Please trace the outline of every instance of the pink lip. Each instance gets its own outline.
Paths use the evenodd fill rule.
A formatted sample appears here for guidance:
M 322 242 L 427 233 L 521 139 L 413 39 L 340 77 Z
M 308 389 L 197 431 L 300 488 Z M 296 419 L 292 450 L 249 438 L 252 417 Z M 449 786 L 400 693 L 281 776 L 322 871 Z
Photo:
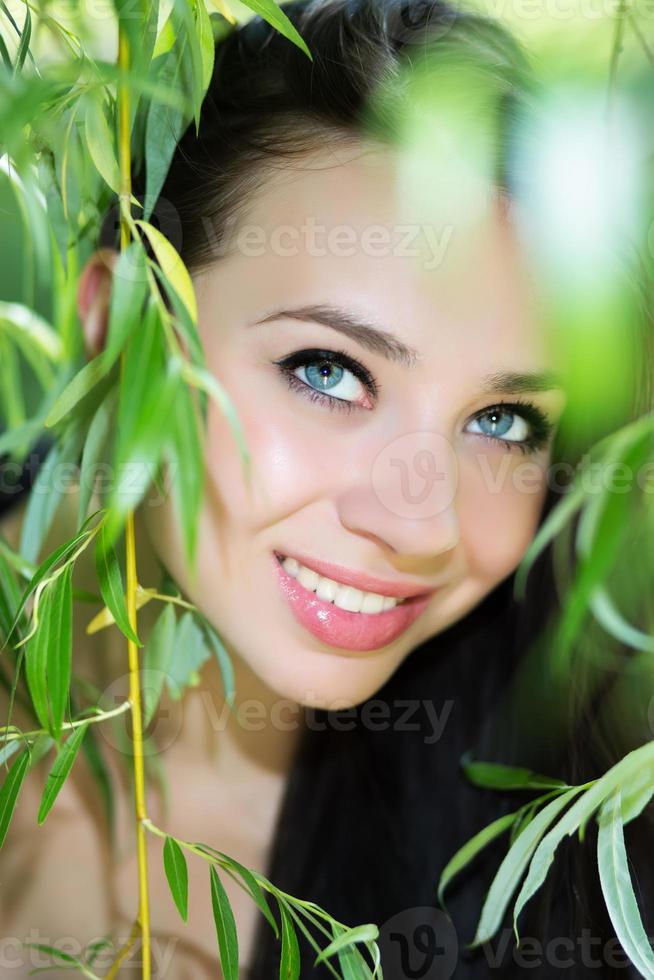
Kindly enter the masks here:
M 390 581 L 363 573 L 353 571 L 343 566 L 294 553 L 283 557 L 293 557 L 301 564 L 313 570 L 319 574 L 363 591 L 375 592 L 380 594 L 397 598 L 406 598 L 433 594 L 435 588 L 413 583 L 400 583 Z
M 286 571 L 279 560 L 273 555 L 274 561 L 282 591 L 297 621 L 319 639 L 329 645 L 349 650 L 364 651 L 376 650 L 391 643 L 412 624 L 428 605 L 434 590 L 427 594 L 412 597 L 392 609 L 374 614 L 357 613 L 340 609 L 332 603 L 321 600 L 312 592 L 306 589 Z M 344 580 L 344 584 L 355 584 Z M 367 591 L 379 591 L 371 588 Z

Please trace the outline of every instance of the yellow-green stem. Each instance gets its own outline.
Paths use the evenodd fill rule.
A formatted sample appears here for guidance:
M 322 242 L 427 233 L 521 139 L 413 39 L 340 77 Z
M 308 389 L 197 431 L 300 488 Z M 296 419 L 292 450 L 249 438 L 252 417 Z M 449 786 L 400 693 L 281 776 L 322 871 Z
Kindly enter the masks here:
M 123 713 L 130 708 L 130 701 L 125 701 L 116 708 L 111 710 L 67 723 L 62 724 L 62 731 L 71 730 L 86 724 L 91 724 L 100 723 L 110 718 L 115 717 Z M 9 741 L 26 738 L 35 738 L 44 734 L 49 734 L 45 728 L 24 732 L 18 729 L 14 726 L 2 726 L 0 729 L 0 746 Z
M 132 715 L 136 827 L 139 895 L 139 907 L 138 920 L 141 936 L 142 961 L 141 980 L 150 980 L 151 972 L 150 928 L 149 915 L 147 860 L 147 840 L 144 822 L 147 818 L 145 795 L 142 717 L 138 649 L 136 643 L 128 639 L 129 686 Z M 121 250 L 126 249 L 130 241 L 131 162 L 130 157 L 130 115 L 129 92 L 125 78 L 129 69 L 130 57 L 128 40 L 123 30 L 119 28 L 118 61 L 119 67 L 124 74 L 118 86 L 118 142 L 120 177 L 120 238 Z M 127 515 L 125 534 L 126 552 L 126 597 L 129 623 L 135 632 L 137 627 L 137 610 L 136 605 L 137 583 L 134 524 L 133 511 Z M 124 355 L 121 359 L 121 379 L 124 371 Z

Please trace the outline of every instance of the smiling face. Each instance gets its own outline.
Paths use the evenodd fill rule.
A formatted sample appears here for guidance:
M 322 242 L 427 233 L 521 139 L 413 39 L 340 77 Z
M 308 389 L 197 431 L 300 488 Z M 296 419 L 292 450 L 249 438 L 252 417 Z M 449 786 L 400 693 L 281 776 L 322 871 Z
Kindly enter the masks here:
M 238 448 L 224 414 L 211 403 L 206 448 L 206 493 L 201 515 L 196 579 L 185 566 L 179 526 L 170 502 L 141 508 L 153 547 L 183 590 L 219 630 L 229 649 L 279 694 L 306 705 L 356 704 L 373 695 L 413 649 L 464 616 L 516 568 L 536 530 L 545 498 L 551 438 L 563 408 L 563 391 L 549 388 L 547 373 L 555 370 L 530 304 L 530 291 L 506 212 L 495 203 L 485 227 L 475 234 L 439 229 L 422 240 L 441 243 L 417 258 L 397 186 L 396 159 L 390 149 L 360 150 L 335 164 L 333 155 L 315 159 L 307 168 L 266 182 L 250 206 L 247 223 L 254 226 L 235 248 L 194 277 L 199 309 L 199 329 L 209 367 L 230 395 L 242 423 L 253 462 L 252 492 L 243 479 Z M 501 378 L 506 373 L 545 375 L 541 382 Z M 424 598 L 390 599 L 431 590 Z

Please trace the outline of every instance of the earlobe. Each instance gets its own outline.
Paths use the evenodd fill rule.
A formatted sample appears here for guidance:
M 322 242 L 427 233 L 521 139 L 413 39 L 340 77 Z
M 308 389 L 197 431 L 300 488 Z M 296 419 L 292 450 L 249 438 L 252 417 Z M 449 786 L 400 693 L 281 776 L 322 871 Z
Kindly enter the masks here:
M 80 275 L 77 297 L 77 308 L 83 332 L 85 348 L 89 357 L 94 357 L 104 348 L 107 333 L 109 304 L 112 282 L 113 268 L 118 255 L 114 249 L 97 249 L 88 259 Z

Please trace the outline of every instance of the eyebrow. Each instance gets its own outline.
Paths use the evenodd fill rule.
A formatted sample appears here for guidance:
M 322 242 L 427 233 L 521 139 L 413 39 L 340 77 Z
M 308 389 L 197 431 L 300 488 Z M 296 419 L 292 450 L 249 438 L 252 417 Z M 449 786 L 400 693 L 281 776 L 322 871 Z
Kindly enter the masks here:
M 312 321 L 335 330 L 357 343 L 364 348 L 389 360 L 411 368 L 418 364 L 421 358 L 417 350 L 401 341 L 393 334 L 354 312 L 346 309 L 325 304 L 317 304 L 277 310 L 256 321 L 251 322 L 247 326 L 263 325 L 281 319 L 291 319 L 301 321 Z M 553 370 L 538 372 L 499 371 L 483 376 L 480 382 L 481 390 L 486 393 L 508 392 L 512 393 L 543 392 L 564 387 L 560 378 Z

